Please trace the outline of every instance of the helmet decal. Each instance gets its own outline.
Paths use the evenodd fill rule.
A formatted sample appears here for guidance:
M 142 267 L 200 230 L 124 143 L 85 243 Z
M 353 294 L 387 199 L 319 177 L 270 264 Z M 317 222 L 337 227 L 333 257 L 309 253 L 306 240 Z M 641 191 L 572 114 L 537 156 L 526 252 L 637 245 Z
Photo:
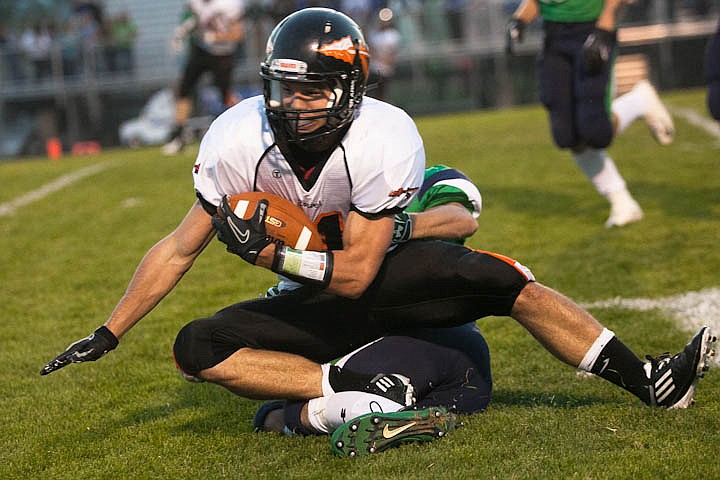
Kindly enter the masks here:
M 369 53 L 367 47 L 362 43 L 358 43 L 358 49 L 353 43 L 349 35 L 317 48 L 317 52 L 323 55 L 337 59 L 352 65 L 354 63 L 355 57 L 359 53 L 362 64 L 363 73 L 366 73 L 368 69 L 368 63 Z
M 289 59 L 272 59 L 270 66 L 270 71 L 285 72 L 304 74 L 307 73 L 307 63 L 299 60 Z

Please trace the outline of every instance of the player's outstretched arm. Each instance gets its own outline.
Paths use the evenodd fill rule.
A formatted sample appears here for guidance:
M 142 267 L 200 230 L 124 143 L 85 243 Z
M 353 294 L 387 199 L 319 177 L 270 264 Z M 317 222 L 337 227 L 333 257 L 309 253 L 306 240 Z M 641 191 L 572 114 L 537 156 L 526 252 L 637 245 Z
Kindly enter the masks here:
M 171 291 L 211 239 L 214 233 L 211 223 L 211 218 L 200 205 L 196 202 L 176 230 L 153 246 L 147 253 L 140 263 L 124 294 L 106 323 L 97 329 L 90 335 L 70 345 L 66 350 L 44 366 L 40 373 L 46 375 L 69 364 L 97 360 L 117 346 L 120 337 L 148 313 Z
M 69 345 L 66 350 L 45 365 L 39 375 L 46 375 L 71 363 L 76 363 L 88 361 L 95 361 L 118 346 L 118 338 L 104 326 L 101 326 L 88 336 Z

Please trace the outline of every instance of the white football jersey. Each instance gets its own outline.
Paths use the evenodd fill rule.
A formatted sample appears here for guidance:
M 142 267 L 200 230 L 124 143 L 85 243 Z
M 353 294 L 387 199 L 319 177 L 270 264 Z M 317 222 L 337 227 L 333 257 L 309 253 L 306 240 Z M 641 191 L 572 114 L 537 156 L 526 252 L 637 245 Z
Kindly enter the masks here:
M 224 33 L 228 31 L 233 23 L 241 19 L 244 13 L 244 0 L 189 0 L 188 5 L 198 21 L 195 34 L 196 43 L 204 50 L 214 55 L 227 55 L 233 53 L 237 46 L 237 42 L 220 42 L 206 43 L 203 39 L 205 33 Z
M 403 209 L 422 184 L 425 160 L 423 142 L 412 119 L 401 109 L 368 97 L 364 98 L 348 131 L 323 167 L 315 183 L 307 191 L 303 186 L 274 142 L 274 136 L 264 111 L 264 100 L 261 95 L 243 101 L 226 111 L 215 120 L 202 140 L 193 175 L 195 188 L 205 201 L 218 206 L 223 195 L 255 191 L 263 191 L 280 195 L 302 208 L 312 221 L 324 214 L 339 213 L 344 220 L 351 209 L 370 215 Z

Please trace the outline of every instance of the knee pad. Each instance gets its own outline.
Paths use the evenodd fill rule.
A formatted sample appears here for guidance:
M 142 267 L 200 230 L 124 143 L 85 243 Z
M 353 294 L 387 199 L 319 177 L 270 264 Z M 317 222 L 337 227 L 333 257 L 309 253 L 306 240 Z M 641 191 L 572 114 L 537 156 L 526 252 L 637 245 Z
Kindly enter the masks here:
M 444 406 L 458 413 L 465 414 L 480 412 L 486 409 L 491 399 L 492 391 L 492 381 L 478 373 L 475 367 L 464 354 L 460 354 L 464 361 L 456 362 L 452 366 L 453 374 L 456 381 L 451 384 L 441 385 L 441 388 L 432 389 L 427 395 L 418 401 L 418 407 L 423 408 L 431 406 Z
M 549 115 L 552 137 L 554 142 L 558 148 L 563 149 L 573 148 L 578 145 L 579 141 L 580 141 L 572 120 L 573 116 L 571 111 L 566 112 L 555 109 L 549 111 Z
M 470 251 L 457 262 L 457 272 L 459 283 L 466 283 L 471 290 L 473 295 L 482 297 L 482 308 L 477 311 L 484 315 L 509 316 L 517 297 L 528 282 L 535 281 L 535 277 L 529 269 L 513 259 L 496 253 L 480 251 Z
M 187 324 L 178 333 L 173 348 L 173 355 L 177 367 L 185 376 L 196 377 L 199 372 L 212 367 L 224 361 L 239 349 L 250 346 L 236 330 L 232 317 L 223 315 L 224 310 L 211 317 L 195 320 Z M 252 322 L 246 322 L 242 325 L 250 324 Z
M 491 399 L 492 389 L 492 381 L 481 375 L 473 369 L 469 369 L 466 373 L 466 382 L 462 385 L 455 401 L 455 409 L 458 413 L 467 414 L 479 412 L 486 409 Z
M 463 279 L 477 285 L 476 291 L 501 292 L 519 292 L 528 281 L 534 281 L 535 277 L 529 269 L 513 259 L 496 253 L 484 251 L 471 251 L 459 259 L 457 266 L 457 274 Z
M 195 381 L 199 380 L 196 376 L 199 371 L 203 369 L 200 365 L 198 352 L 202 351 L 198 347 L 198 339 L 202 334 L 197 320 L 185 325 L 178 333 L 173 348 L 173 357 L 177 368 L 183 378 L 189 381 Z
M 605 107 L 604 98 L 599 97 L 580 99 L 578 106 L 578 111 L 577 128 L 579 137 L 583 139 L 584 143 L 589 146 L 598 149 L 603 149 L 610 145 L 614 136 L 613 126 Z

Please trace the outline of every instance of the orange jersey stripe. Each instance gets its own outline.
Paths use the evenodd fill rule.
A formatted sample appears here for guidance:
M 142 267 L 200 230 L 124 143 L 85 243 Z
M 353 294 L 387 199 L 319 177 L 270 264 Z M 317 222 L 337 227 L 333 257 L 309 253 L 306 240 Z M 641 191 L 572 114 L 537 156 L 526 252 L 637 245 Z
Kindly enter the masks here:
M 514 259 L 500 254 L 488 251 L 474 249 L 467 247 L 471 250 L 480 253 L 486 254 L 494 257 L 508 264 L 514 268 L 519 272 L 529 281 L 535 281 L 535 278 L 533 274 L 530 269 L 526 267 Z

